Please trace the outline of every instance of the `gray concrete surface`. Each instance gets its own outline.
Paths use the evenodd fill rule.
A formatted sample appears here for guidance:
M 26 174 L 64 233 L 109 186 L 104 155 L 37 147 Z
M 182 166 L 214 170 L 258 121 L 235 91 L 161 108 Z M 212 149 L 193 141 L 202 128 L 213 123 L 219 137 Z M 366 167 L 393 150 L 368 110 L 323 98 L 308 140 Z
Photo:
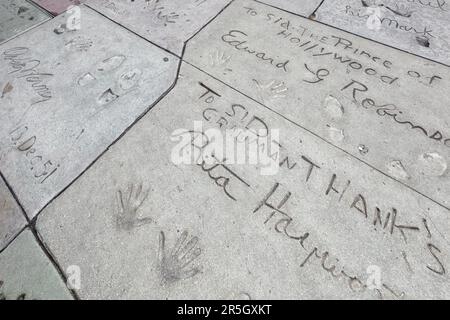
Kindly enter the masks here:
M 3 0 L 0 4 L 0 44 L 13 37 L 45 21 L 49 19 L 49 16 L 37 7 L 24 0 Z
M 255 299 L 370 298 L 448 298 L 450 286 L 448 275 L 442 271 L 449 262 L 448 247 L 448 211 L 326 143 L 322 140 L 185 63 L 176 88 L 137 124 L 87 172 L 40 215 L 37 224 L 38 231 L 63 268 L 73 264 L 80 266 L 85 284 L 79 292 L 81 298 L 219 299 L 232 298 L 243 294 Z M 223 132 L 238 128 L 251 135 L 257 124 L 253 119 L 261 119 L 270 130 L 279 128 L 281 148 L 276 156 L 275 163 L 285 162 L 274 175 L 262 176 L 257 165 L 226 165 L 218 161 L 211 164 L 174 164 L 173 159 L 177 145 L 202 147 L 202 139 L 188 132 L 196 131 L 194 121 L 202 121 L 204 130 L 215 128 Z M 380 287 L 373 287 L 370 281 L 373 271 L 381 273 Z M 221 127 L 216 121 L 221 117 L 229 121 Z M 185 239 L 179 245 L 174 245 L 178 238 Z M 170 252 L 179 252 L 175 259 Z
M 37 243 L 31 231 L 26 228 L 7 249 L 0 253 L 0 298 L 8 300 L 46 300 L 50 299 L 63 300 L 67 300 L 72 299 L 72 296 L 55 268 L 43 252 Z
M 141 36 L 178 55 L 181 55 L 183 49 L 184 43 L 202 27 L 221 11 L 232 0 L 138 0 L 134 1 L 124 0 L 89 0 L 86 4 L 113 20 L 135 32 Z
M 136 36 L 86 7 L 81 7 L 81 30 L 67 31 L 67 13 L 5 44 L 1 49 L 0 68 L 7 72 L 0 74 L 0 88 L 4 93 L 1 99 L 2 107 L 0 111 L 0 169 L 12 187 L 30 218 L 34 217 L 40 209 L 71 182 L 163 94 L 174 82 L 178 65 L 178 59 Z
M 311 15 L 322 1 L 246 0 L 90 0 L 0 45 L 0 172 L 5 181 L 0 180 L 0 299 L 450 299 L 450 232 L 449 125 L 449 68 L 441 64 L 446 58 L 449 19 L 446 1 L 370 1 L 325 1 L 315 15 Z M 28 23 L 0 13 L 0 26 L 6 30 L 30 28 Z M 68 1 L 39 0 L 55 14 L 65 9 Z M 368 17 L 350 12 L 349 6 L 372 12 Z M 420 39 L 418 27 L 425 27 Z
M 437 0 L 424 1 L 420 0 L 345 0 L 341 1 L 335 0 L 325 0 L 317 13 L 318 20 L 348 31 L 424 57 L 450 65 L 450 36 L 448 31 L 450 16 L 450 6 L 447 1 Z
M 20 208 L 10 192 L 2 178 L 0 176 L 0 251 L 9 243 L 26 224 L 26 220 Z
M 351 35 L 252 1 L 237 0 L 188 44 L 184 59 L 321 137 L 332 144 L 402 183 L 407 185 L 448 208 L 450 204 L 450 184 L 448 164 L 450 153 L 450 114 L 447 110 L 450 98 L 446 89 L 450 84 L 450 70 L 440 65 Z
M 315 10 L 320 4 L 323 0 L 307 0 L 309 1 L 301 0 L 257 0 L 262 3 L 263 3 L 285 10 L 289 11 L 293 13 L 309 17 Z

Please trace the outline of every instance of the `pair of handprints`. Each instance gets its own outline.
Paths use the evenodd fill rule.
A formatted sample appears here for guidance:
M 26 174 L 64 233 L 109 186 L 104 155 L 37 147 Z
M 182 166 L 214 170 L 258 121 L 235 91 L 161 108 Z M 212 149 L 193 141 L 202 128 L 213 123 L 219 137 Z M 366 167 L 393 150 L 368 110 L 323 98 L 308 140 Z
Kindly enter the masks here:
M 184 230 L 171 250 L 166 248 L 166 238 L 165 234 L 162 230 L 159 235 L 158 264 L 158 270 L 161 277 L 161 284 L 167 285 L 196 276 L 200 271 L 200 267 L 194 265 L 195 260 L 201 255 L 202 251 L 199 245 L 199 238 L 195 236 L 190 238 L 187 231 Z M 130 184 L 125 191 L 119 189 L 116 194 L 117 200 L 118 213 L 116 217 L 116 225 L 120 230 L 129 231 L 153 223 L 153 219 L 149 217 L 140 217 L 139 212 L 149 195 L 150 190 L 144 188 L 142 184 L 136 185 Z

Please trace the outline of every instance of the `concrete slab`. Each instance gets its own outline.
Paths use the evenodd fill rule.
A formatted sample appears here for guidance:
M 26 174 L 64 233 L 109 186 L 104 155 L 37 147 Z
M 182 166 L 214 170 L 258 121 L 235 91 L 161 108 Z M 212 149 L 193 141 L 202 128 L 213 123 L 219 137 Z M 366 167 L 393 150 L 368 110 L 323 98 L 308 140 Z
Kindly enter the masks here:
M 0 69 L 7 71 L 0 74 L 0 90 L 2 94 L 0 112 L 0 169 L 16 194 L 30 218 L 80 174 L 113 142 L 162 95 L 171 87 L 176 76 L 179 60 L 86 7 L 81 7 L 81 30 L 68 31 L 67 13 L 14 40 L 7 43 L 0 48 Z
M 185 42 L 223 9 L 231 0 L 137 0 L 133 1 L 129 0 L 90 0 L 85 3 L 91 7 L 143 37 L 172 52 L 180 56 Z
M 412 0 L 346 0 L 342 1 L 326 0 L 317 12 L 317 19 L 326 23 L 348 31 L 433 60 L 450 65 L 450 35 L 448 31 L 450 20 L 450 6 L 447 1 L 437 0 L 424 1 Z
M 54 15 L 58 15 L 62 13 L 67 10 L 70 6 L 77 6 L 84 2 L 84 0 L 30 0 L 35 3 L 52 14 Z
M 13 300 L 70 300 L 72 297 L 57 271 L 37 243 L 32 233 L 27 229 L 18 236 L 11 245 L 0 254 L 0 299 Z
M 318 8 L 322 0 L 310 0 L 306 1 L 302 0 L 260 0 L 259 2 L 267 4 L 290 12 L 308 17 Z
M 449 168 L 450 148 L 450 114 L 447 110 L 450 100 L 446 90 L 450 85 L 450 70 L 440 65 L 366 40 L 304 18 L 298 17 L 253 1 L 238 0 L 234 2 L 213 22 L 188 43 L 186 47 L 185 60 L 235 88 L 321 137 L 329 143 L 343 150 L 387 175 L 427 196 L 448 209 L 450 205 L 450 172 Z
M 0 43 L 1 43 L 49 19 L 48 15 L 38 8 L 25 0 L 3 0 L 0 4 Z
M 20 208 L 10 192 L 7 187 L 2 178 L 0 176 L 0 251 L 11 241 L 26 224 L 26 220 Z
M 385 298 L 450 298 L 449 262 L 449 223 L 447 210 L 325 142 L 321 139 L 191 66 L 183 64 L 177 86 L 81 177 L 38 216 L 37 231 L 65 270 L 71 264 L 79 265 L 84 281 L 78 292 L 82 298 L 210 299 L 228 299 Z M 230 163 L 221 161 L 234 159 L 228 152 L 222 155 L 218 143 L 224 134 L 236 134 L 230 141 L 255 141 L 259 135 L 258 145 L 269 147 L 272 161 Z M 203 155 L 199 162 L 189 161 L 196 151 Z M 268 154 L 265 148 L 257 152 Z

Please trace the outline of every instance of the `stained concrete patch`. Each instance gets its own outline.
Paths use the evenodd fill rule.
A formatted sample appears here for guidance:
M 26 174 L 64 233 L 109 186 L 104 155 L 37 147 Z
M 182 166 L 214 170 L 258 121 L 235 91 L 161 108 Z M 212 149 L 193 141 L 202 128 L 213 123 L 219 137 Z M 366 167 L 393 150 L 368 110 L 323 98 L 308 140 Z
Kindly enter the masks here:
M 191 40 L 186 47 L 185 60 L 244 93 L 366 163 L 429 197 L 448 208 L 450 204 L 450 176 L 447 168 L 450 157 L 450 114 L 447 110 L 450 100 L 447 90 L 450 85 L 450 71 L 440 65 L 372 42 L 300 17 L 267 6 L 257 2 L 240 0 L 234 2 L 216 19 Z M 393 161 L 406 172 L 394 176 L 390 169 Z M 426 154 L 437 154 L 431 160 Z M 431 161 L 421 161 L 424 157 Z
M 0 4 L 0 43 L 1 43 L 31 28 L 36 25 L 49 19 L 50 17 L 35 6 L 24 0 L 3 0 Z
M 178 55 L 181 55 L 185 40 L 187 40 L 222 10 L 231 0 L 137 0 L 133 1 L 127 0 L 92 0 L 85 2 L 90 6 L 115 21 L 135 32 L 141 36 Z
M 450 19 L 450 6 L 447 1 L 437 0 L 422 1 L 416 0 L 346 0 L 342 1 L 330 0 L 325 0 L 317 13 L 318 20 L 345 30 L 430 59 L 450 65 L 450 36 L 448 30 Z
M 358 299 L 450 298 L 448 268 L 450 261 L 448 236 L 450 229 L 447 210 L 325 142 L 321 139 L 191 66 L 183 64 L 177 86 L 81 177 L 43 211 L 37 221 L 38 231 L 64 269 L 73 264 L 80 266 L 84 281 L 79 293 L 82 298 L 227 299 L 248 297 L 258 299 L 352 298 Z M 231 141 L 258 141 L 272 161 L 235 164 L 224 161 L 230 154 L 223 154 L 219 143 L 221 134 L 236 134 Z
M 26 224 L 26 220 L 20 208 L 10 192 L 7 187 L 2 178 L 0 176 L 0 249 L 1 251 Z
M 58 15 L 62 13 L 67 10 L 70 6 L 77 6 L 84 2 L 84 0 L 30 0 L 54 15 Z
M 258 1 L 281 9 L 289 11 L 293 13 L 309 17 L 316 9 L 323 0 L 310 0 L 306 1 L 302 0 L 260 0 Z
M 31 232 L 27 229 L 18 236 L 11 245 L 6 248 L 0 255 L 0 299 L 13 300 L 68 300 L 73 298 L 64 283 L 51 262 L 40 248 Z
M 162 95 L 170 88 L 174 81 L 179 63 L 177 58 L 154 46 L 88 8 L 82 5 L 80 30 L 69 30 L 68 17 L 64 14 L 0 47 L 0 69 L 5 70 L 0 76 L 1 105 L 0 110 L 0 169 L 16 194 L 30 218 L 80 174 L 116 139 Z

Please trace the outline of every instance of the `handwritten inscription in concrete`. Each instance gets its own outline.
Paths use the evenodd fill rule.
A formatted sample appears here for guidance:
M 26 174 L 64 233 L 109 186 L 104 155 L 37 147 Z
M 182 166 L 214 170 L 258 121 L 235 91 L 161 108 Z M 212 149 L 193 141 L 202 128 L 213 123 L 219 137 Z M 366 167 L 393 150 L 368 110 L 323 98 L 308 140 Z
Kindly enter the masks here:
M 321 139 L 191 66 L 184 64 L 176 87 L 81 177 L 43 211 L 37 222 L 37 229 L 64 269 L 75 260 L 83 270 L 84 284 L 78 292 L 83 298 L 225 299 L 249 297 L 253 299 L 294 298 L 448 298 L 450 294 L 448 267 L 450 263 L 448 235 L 450 230 L 447 210 L 325 142 Z M 230 152 L 222 155 L 219 148 L 211 148 L 213 139 L 232 133 L 236 134 L 231 141 L 263 139 L 274 165 L 270 174 L 261 174 L 264 164 L 228 164 Z M 196 154 L 193 150 L 201 151 L 202 157 L 191 163 L 176 162 L 179 156 Z M 280 132 L 277 140 L 268 132 Z
M 314 133 L 323 139 L 398 181 L 422 193 L 448 208 L 450 204 L 450 172 L 449 168 L 450 144 L 450 115 L 447 111 L 450 100 L 447 89 L 450 85 L 450 71 L 436 64 L 325 26 L 313 21 L 292 15 L 253 1 L 235 1 L 214 21 L 188 43 L 184 59 Z
M 68 30 L 67 13 L 14 40 L 7 43 L 0 48 L 0 69 L 6 71 L 0 74 L 0 124 L 0 169 L 18 197 L 26 212 L 31 218 L 49 201 L 69 184 L 162 95 L 170 88 L 174 81 L 178 65 L 177 58 L 159 49 L 88 8 L 82 7 L 81 29 Z
M 140 0 L 132 1 L 110 0 L 89 0 L 87 4 L 102 13 L 145 38 L 178 55 L 182 53 L 184 42 L 190 38 L 197 31 L 207 23 L 223 9 L 231 0 Z
M 450 36 L 448 32 L 448 27 L 450 19 L 450 6 L 447 0 L 429 0 L 425 1 L 413 0 L 346 0 L 342 1 L 326 0 L 317 12 L 317 19 L 331 25 L 348 31 L 433 60 L 450 65 Z
M 22 213 L 20 208 L 11 194 L 3 180 L 0 177 L 0 249 L 1 251 L 26 224 L 26 220 Z
M 3 0 L 0 4 L 0 44 L 10 38 L 27 30 L 32 27 L 49 19 L 50 17 L 45 13 L 33 5 L 32 5 L 25 0 Z
M 3 251 L 0 255 L 0 299 L 13 300 L 67 300 L 72 299 L 72 296 L 58 273 L 51 262 L 38 245 L 31 231 L 27 229 L 16 238 L 14 242 Z

